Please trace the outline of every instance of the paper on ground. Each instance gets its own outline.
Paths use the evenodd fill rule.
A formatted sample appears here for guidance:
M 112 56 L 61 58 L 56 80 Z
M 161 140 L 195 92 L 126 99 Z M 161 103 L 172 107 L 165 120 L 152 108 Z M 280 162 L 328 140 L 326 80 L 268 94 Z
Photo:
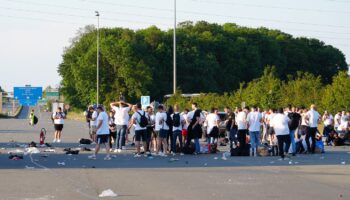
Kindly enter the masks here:
M 110 189 L 104 191 L 98 196 L 101 197 L 115 197 L 119 196 Z

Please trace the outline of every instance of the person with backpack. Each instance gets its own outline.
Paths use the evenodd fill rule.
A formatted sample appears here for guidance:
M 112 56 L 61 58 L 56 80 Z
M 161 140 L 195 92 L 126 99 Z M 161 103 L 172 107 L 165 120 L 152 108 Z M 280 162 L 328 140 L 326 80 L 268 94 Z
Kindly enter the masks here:
M 146 144 L 147 137 L 147 127 L 148 123 L 147 114 L 146 112 L 142 110 L 142 106 L 139 102 L 138 104 L 137 102 L 136 107 L 133 107 L 134 114 L 132 115 L 131 120 L 131 124 L 135 125 L 135 144 L 137 151 L 134 157 L 141 157 L 141 151 L 140 153 L 141 145 L 141 140 L 146 147 L 147 143 Z M 143 149 L 147 149 L 147 146 L 146 148 Z
M 148 121 L 147 130 L 147 147 L 146 152 L 150 153 L 151 152 L 151 148 L 152 146 L 154 147 L 154 151 L 156 151 L 156 137 L 154 132 L 155 122 L 155 116 L 153 112 L 153 107 L 149 106 L 147 106 L 146 109 L 148 115 L 147 116 Z
M 174 112 L 173 106 L 169 105 L 167 110 L 166 113 L 167 117 L 166 124 L 168 125 L 169 129 L 168 134 L 167 141 L 169 145 L 168 146 L 169 149 L 167 150 L 170 152 L 173 145 L 172 146 L 173 142 L 173 121 L 171 116 Z
M 171 150 L 173 155 L 176 155 L 176 148 L 177 138 L 179 138 L 180 150 L 181 153 L 179 154 L 183 155 L 182 148 L 183 150 L 182 135 L 182 130 L 183 126 L 185 123 L 185 121 L 183 117 L 179 111 L 180 110 L 178 105 L 176 103 L 174 106 L 174 112 L 171 116 L 173 123 L 173 130 L 172 145 Z
M 157 134 L 157 146 L 156 155 L 163 156 L 165 157 L 167 153 L 168 144 L 167 140 L 169 132 L 169 127 L 167 123 L 166 124 L 167 118 L 167 114 L 164 110 L 164 106 L 163 105 L 159 105 L 158 108 L 158 112 L 156 113 L 155 120 L 155 130 Z M 163 152 L 161 152 L 161 147 L 163 147 Z
M 132 105 L 126 102 L 122 101 L 117 101 L 119 102 L 112 102 L 110 105 L 112 109 L 113 109 L 115 113 L 114 117 L 116 126 L 116 135 L 117 135 L 114 152 L 121 153 L 124 148 L 125 150 L 126 136 L 127 128 L 129 120 L 129 111 L 131 110 L 132 106 Z
M 65 117 L 66 119 L 66 115 L 62 112 L 62 108 L 60 107 L 58 107 L 56 111 L 56 112 L 53 113 L 52 117 L 54 120 L 54 128 L 55 130 L 53 143 L 58 142 L 56 143 L 60 143 L 61 141 L 61 136 L 63 128 L 64 122 Z
M 292 155 L 295 156 L 296 154 L 296 149 L 295 136 L 295 132 L 297 128 L 298 128 L 301 123 L 301 116 L 300 114 L 296 112 L 296 108 L 294 107 L 292 107 L 290 111 L 292 112 L 288 112 L 287 115 L 289 119 L 288 126 L 289 126 L 291 142 L 292 150 Z M 285 151 L 289 152 L 288 151 L 287 148 Z M 290 110 L 290 107 L 289 108 Z

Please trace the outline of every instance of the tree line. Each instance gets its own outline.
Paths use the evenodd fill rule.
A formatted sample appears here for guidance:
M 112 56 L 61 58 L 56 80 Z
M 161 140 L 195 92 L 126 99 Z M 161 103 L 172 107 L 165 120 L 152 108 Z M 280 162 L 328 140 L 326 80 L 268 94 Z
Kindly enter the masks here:
M 316 77 L 320 85 L 332 83 L 332 77 L 338 74 L 338 72 L 348 70 L 344 54 L 336 48 L 316 39 L 312 39 L 301 37 L 297 38 L 278 30 L 272 30 L 265 28 L 252 28 L 242 27 L 232 23 L 228 23 L 221 25 L 203 21 L 194 23 L 187 21 L 179 24 L 177 31 L 177 76 L 178 88 L 185 93 L 209 93 L 224 96 L 235 91 L 242 91 L 240 98 L 244 97 L 243 91 L 249 90 L 256 91 L 260 83 L 257 78 L 266 76 L 264 70 L 266 66 L 274 66 L 274 80 L 293 84 L 288 80 L 292 78 L 300 79 Z M 100 101 L 106 103 L 117 99 L 121 91 L 129 101 L 138 101 L 141 95 L 150 95 L 153 100 L 163 100 L 163 96 L 172 92 L 172 47 L 172 30 L 163 31 L 154 26 L 137 31 L 124 28 L 100 28 Z M 96 41 L 97 37 L 96 30 L 92 25 L 79 30 L 71 45 L 64 50 L 62 62 L 57 69 L 62 78 L 61 91 L 67 101 L 73 106 L 82 108 L 96 100 Z M 278 99 L 279 91 L 276 85 L 269 85 L 261 91 L 255 92 L 267 92 L 270 96 L 253 103 L 272 104 Z M 306 72 L 300 74 L 298 71 Z

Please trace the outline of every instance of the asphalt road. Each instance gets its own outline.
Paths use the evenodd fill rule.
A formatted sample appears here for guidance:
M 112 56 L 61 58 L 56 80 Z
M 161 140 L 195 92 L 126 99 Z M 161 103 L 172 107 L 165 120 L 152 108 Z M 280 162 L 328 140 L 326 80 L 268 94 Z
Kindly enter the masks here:
M 134 158 L 132 154 L 134 150 L 130 145 L 124 154 L 113 154 L 112 161 L 103 161 L 103 155 L 99 155 L 97 160 L 88 160 L 87 156 L 92 152 L 81 152 L 77 155 L 68 155 L 64 154 L 63 148 L 93 148 L 93 145 L 79 146 L 78 139 L 88 137 L 86 123 L 75 121 L 66 121 L 63 132 L 62 143 L 53 145 L 56 152 L 44 152 L 37 154 L 26 155 L 23 160 L 8 160 L 9 151 L 22 150 L 21 145 L 26 144 L 32 141 L 38 142 L 40 129 L 44 127 L 47 131 L 47 141 L 52 141 L 53 127 L 48 113 L 37 113 L 40 122 L 34 127 L 28 126 L 28 119 L 0 119 L 0 178 L 0 199 L 26 199 L 30 200 L 61 199 L 154 199 L 164 200 L 179 199 L 203 200 L 220 199 L 245 199 L 249 200 L 264 199 L 350 199 L 350 147 L 327 148 L 326 154 L 300 155 L 289 161 L 279 161 L 277 157 L 230 157 L 226 160 L 222 160 L 222 153 L 216 154 L 192 156 L 179 156 L 163 158 L 156 157 L 152 159 L 144 157 Z M 109 188 L 119 195 L 113 198 L 99 198 L 98 195 Z M 47 148 L 39 148 L 42 152 Z M 223 153 L 227 149 L 220 149 Z

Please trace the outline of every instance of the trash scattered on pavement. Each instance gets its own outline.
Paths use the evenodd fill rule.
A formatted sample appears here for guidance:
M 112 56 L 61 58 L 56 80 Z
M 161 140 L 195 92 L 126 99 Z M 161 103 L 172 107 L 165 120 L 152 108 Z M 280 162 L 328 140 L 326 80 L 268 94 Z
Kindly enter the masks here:
M 340 163 L 343 165 L 345 165 L 347 163 L 344 161 Z
M 24 151 L 23 150 L 17 149 L 13 151 L 9 151 L 8 154 L 21 154 L 22 153 L 23 155 Z
M 323 160 L 325 158 L 323 156 L 319 158 Z
M 289 165 L 292 165 L 293 163 L 293 161 L 289 161 Z
M 34 169 L 36 167 L 31 167 L 26 165 L 25 168 L 28 169 Z
M 23 159 L 23 156 L 21 155 L 11 155 L 10 154 L 9 159 L 14 160 L 18 160 Z
M 299 162 L 294 162 L 294 164 L 299 164 Z
M 57 165 L 61 166 L 65 166 L 65 162 L 57 162 Z
M 215 157 L 212 159 L 217 160 L 218 160 L 218 157 Z
M 42 152 L 56 152 L 55 149 L 47 148 L 49 149 L 46 149 Z
M 180 160 L 175 158 L 171 158 L 170 157 L 169 162 L 173 162 L 178 161 Z
M 106 190 L 105 190 L 98 196 L 101 197 L 115 197 L 119 196 L 110 189 Z
M 33 141 L 27 145 L 30 147 L 37 147 L 35 142 Z
M 209 164 L 205 163 L 204 162 L 204 166 L 207 166 Z
M 270 164 L 274 164 L 276 162 L 272 161 L 271 160 Z
M 40 150 L 35 147 L 29 147 L 25 149 L 25 152 L 32 154 L 36 154 L 40 153 Z

